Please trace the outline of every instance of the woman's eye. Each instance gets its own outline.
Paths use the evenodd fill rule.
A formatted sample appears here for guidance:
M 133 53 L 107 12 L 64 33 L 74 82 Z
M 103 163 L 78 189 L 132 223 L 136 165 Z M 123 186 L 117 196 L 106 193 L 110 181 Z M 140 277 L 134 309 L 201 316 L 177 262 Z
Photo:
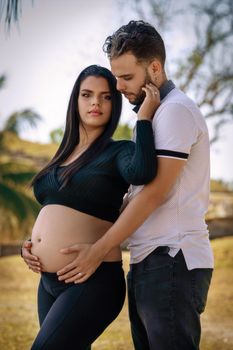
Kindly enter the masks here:
M 89 94 L 87 93 L 82 93 L 81 96 L 84 97 L 89 97 Z
M 111 95 L 106 95 L 105 94 L 104 99 L 109 100 L 111 100 Z

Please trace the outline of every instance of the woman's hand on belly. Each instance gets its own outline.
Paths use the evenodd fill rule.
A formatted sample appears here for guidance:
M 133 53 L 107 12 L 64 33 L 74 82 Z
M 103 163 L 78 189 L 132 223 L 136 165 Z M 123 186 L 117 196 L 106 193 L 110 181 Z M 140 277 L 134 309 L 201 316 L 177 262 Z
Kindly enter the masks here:
M 58 278 L 60 280 L 65 280 L 66 283 L 72 282 L 77 283 L 81 283 L 85 281 L 95 272 L 98 267 L 102 262 L 104 257 L 98 257 L 92 252 L 92 248 L 93 244 L 77 244 L 68 248 L 62 249 L 60 252 L 64 254 L 68 254 L 76 252 L 78 254 L 77 258 L 73 260 L 73 262 L 69 264 L 62 269 L 57 272 Z
M 22 257 L 29 268 L 30 269 L 34 272 L 39 273 L 42 271 L 42 266 L 39 260 L 39 258 L 31 253 L 32 243 L 31 241 L 27 240 L 28 241 L 24 241 L 22 247 Z

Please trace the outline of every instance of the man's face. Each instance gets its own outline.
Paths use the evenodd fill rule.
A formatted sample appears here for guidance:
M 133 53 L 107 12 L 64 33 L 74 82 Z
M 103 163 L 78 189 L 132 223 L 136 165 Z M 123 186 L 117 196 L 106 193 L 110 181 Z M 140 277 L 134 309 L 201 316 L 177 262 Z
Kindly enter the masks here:
M 145 94 L 143 90 L 142 92 L 142 88 L 146 84 L 152 82 L 151 78 L 148 72 L 147 65 L 144 63 L 137 62 L 137 61 L 134 55 L 130 53 L 126 53 L 116 58 L 114 58 L 110 61 L 111 69 L 113 74 L 117 79 L 117 89 L 128 99 L 130 103 L 135 105 L 140 103 L 144 100 Z

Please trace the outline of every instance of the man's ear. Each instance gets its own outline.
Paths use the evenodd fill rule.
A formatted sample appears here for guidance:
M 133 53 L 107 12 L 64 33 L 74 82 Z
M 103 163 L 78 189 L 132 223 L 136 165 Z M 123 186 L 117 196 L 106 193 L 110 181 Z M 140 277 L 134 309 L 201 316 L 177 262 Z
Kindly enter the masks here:
M 161 62 L 157 59 L 156 58 L 149 64 L 148 69 L 148 71 L 152 79 L 152 81 L 156 82 L 161 77 L 162 71 L 162 67 Z

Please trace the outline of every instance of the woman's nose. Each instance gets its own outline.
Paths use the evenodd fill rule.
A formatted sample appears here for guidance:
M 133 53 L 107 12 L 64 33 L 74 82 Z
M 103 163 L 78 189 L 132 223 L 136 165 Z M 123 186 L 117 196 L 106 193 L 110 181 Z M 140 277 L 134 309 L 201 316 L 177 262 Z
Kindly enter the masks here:
M 100 101 L 98 97 L 93 96 L 92 101 L 91 100 L 92 105 L 100 105 Z

